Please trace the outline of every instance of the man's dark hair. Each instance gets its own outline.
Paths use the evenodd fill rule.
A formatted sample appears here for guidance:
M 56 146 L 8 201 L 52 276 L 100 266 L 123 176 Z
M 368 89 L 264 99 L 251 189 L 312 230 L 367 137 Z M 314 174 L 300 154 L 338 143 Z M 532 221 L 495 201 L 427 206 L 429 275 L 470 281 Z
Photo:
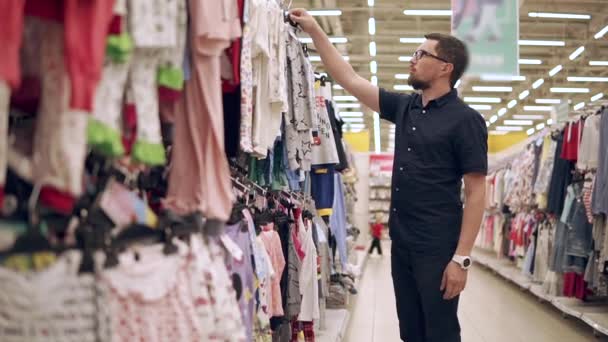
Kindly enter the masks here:
M 454 68 L 450 77 L 451 86 L 454 87 L 457 81 L 461 78 L 469 63 L 469 53 L 467 47 L 462 41 L 455 37 L 450 35 L 439 33 L 432 33 L 425 35 L 425 38 L 429 40 L 434 40 L 438 42 L 436 48 L 438 56 L 453 64 Z

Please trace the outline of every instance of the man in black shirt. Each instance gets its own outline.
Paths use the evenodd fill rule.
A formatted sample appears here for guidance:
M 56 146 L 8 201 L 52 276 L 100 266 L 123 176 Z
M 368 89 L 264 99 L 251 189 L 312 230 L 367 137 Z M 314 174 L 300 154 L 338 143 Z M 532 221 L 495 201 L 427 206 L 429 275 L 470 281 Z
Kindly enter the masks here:
M 315 20 L 304 9 L 295 9 L 290 12 L 291 19 L 300 25 L 312 38 L 326 69 L 336 82 L 383 118 L 396 124 L 395 155 L 393 174 L 391 213 L 389 227 L 392 240 L 392 271 L 400 329 L 401 339 L 408 342 L 460 342 L 460 327 L 457 315 L 459 294 L 465 289 L 468 269 L 471 265 L 470 255 L 480 226 L 484 208 L 485 188 L 485 176 L 487 172 L 487 129 L 483 117 L 460 100 L 454 86 L 468 65 L 468 53 L 464 44 L 453 36 L 431 33 L 415 53 L 411 62 L 409 82 L 419 92 L 411 95 L 390 92 L 380 89 L 355 73 L 353 69 L 339 54 Z M 464 209 L 460 197 L 463 178 L 466 201 Z

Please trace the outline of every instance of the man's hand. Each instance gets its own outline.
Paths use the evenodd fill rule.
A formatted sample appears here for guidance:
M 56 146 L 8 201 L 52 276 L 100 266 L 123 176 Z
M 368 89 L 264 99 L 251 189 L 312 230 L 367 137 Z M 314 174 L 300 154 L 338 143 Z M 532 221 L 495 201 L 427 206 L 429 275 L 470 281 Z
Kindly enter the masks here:
M 290 10 L 290 16 L 291 20 L 298 24 L 306 33 L 310 33 L 317 28 L 318 24 L 314 18 L 304 9 L 300 8 Z
M 446 300 L 450 300 L 454 298 L 460 294 L 464 289 L 466 285 L 467 277 L 467 271 L 462 269 L 461 266 L 454 262 L 450 261 L 446 268 L 444 272 L 440 290 L 443 291 L 445 290 L 443 298 Z

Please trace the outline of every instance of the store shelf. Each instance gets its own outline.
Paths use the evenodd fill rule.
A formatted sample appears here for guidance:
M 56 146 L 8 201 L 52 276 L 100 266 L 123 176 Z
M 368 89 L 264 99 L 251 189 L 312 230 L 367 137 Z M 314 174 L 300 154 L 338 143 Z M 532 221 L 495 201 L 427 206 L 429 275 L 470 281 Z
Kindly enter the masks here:
M 558 297 L 552 296 L 544 292 L 541 285 L 533 282 L 527 277 L 521 273 L 521 269 L 516 267 L 508 260 L 496 258 L 493 252 L 489 252 L 481 249 L 475 249 L 473 253 L 474 262 L 483 266 L 491 270 L 505 279 L 517 285 L 523 290 L 528 291 L 539 299 L 539 301 L 550 303 L 554 307 L 561 312 L 565 318 L 570 317 L 579 319 L 588 325 L 592 328 L 596 336 L 604 335 L 608 335 L 608 302 L 584 302 L 576 298 Z

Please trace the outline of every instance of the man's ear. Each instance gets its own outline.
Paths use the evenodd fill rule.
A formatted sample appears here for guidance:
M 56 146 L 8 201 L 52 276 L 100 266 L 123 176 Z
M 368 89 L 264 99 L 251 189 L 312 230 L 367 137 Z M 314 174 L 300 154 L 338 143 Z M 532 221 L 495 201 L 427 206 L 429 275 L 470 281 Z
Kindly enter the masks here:
M 450 74 L 451 74 L 454 69 L 454 65 L 450 63 L 444 63 L 444 65 L 442 69 L 442 71 L 446 72 Z

